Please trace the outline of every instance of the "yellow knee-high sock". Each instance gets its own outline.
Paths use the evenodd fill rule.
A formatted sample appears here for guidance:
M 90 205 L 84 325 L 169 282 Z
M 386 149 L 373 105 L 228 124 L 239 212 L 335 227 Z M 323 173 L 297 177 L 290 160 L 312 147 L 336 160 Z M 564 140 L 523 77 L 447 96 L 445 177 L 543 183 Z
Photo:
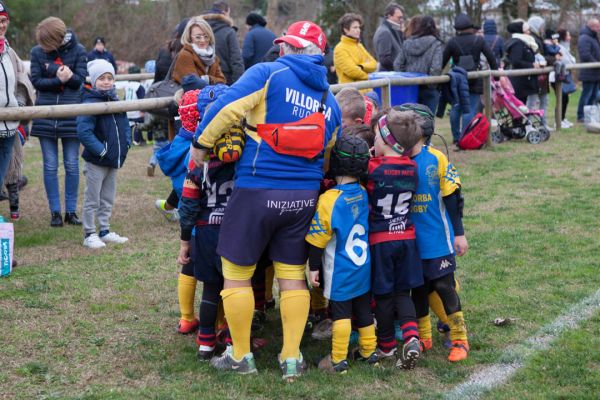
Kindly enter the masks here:
M 373 324 L 362 328 L 358 328 L 359 336 L 358 342 L 359 344 L 360 353 L 363 357 L 367 358 L 375 351 L 377 343 L 376 335 L 375 330 L 375 325 Z
M 273 299 L 273 292 L 274 274 L 275 274 L 273 265 L 269 265 L 265 270 L 265 301 L 269 301 Z
M 419 318 L 418 319 L 418 330 L 420 338 L 420 339 L 425 340 L 431 339 L 432 337 L 431 319 L 429 314 L 423 317 Z
M 303 335 L 308 315 L 310 304 L 310 296 L 308 290 L 289 290 L 281 292 L 280 300 L 280 310 L 283 329 L 283 344 L 280 356 L 281 360 L 289 358 L 300 358 L 300 352 L 299 347 Z
M 341 319 L 333 322 L 332 329 L 332 350 L 331 355 L 333 363 L 339 363 L 347 358 L 348 348 L 350 339 L 351 329 L 351 319 Z
M 178 279 L 178 295 L 181 318 L 187 321 L 191 322 L 196 319 L 194 311 L 194 305 L 196 285 L 197 282 L 194 276 L 190 276 L 180 273 Z
M 223 301 L 223 306 L 233 344 L 233 357 L 237 360 L 241 360 L 246 354 L 250 353 L 250 341 L 251 325 L 254 308 L 254 299 L 253 292 L 251 287 L 241 287 L 222 290 L 221 294 Z
M 319 310 L 323 310 L 327 308 L 327 300 L 324 296 L 323 288 L 319 287 L 313 287 L 310 293 L 310 308 L 313 313 Z
M 448 322 L 450 329 L 450 338 L 452 341 L 459 340 L 463 341 L 467 341 L 467 332 L 466 325 L 464 319 L 463 312 L 459 311 L 448 316 Z
M 444 309 L 442 301 L 439 295 L 435 290 L 428 295 L 428 299 L 430 308 L 435 314 L 442 323 L 448 324 L 448 318 Z

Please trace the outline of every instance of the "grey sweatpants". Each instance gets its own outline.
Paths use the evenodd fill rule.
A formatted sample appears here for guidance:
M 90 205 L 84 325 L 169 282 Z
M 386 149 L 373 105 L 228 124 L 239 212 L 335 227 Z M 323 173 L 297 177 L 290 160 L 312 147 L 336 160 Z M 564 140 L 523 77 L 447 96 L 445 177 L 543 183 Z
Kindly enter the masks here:
M 101 230 L 109 230 L 109 220 L 111 215 L 116 193 L 117 169 L 109 167 L 99 166 L 86 161 L 84 165 L 83 172 L 86 179 L 86 184 L 84 193 L 83 214 L 82 214 L 84 234 L 96 233 L 95 217 L 97 217 L 100 232 Z

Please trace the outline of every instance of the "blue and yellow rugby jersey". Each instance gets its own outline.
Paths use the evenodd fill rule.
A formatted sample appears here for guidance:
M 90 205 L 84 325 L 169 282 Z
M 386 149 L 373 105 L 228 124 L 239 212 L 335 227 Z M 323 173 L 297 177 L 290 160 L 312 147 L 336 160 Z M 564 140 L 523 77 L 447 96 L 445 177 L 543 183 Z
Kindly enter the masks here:
M 454 232 L 443 198 L 450 195 L 460 187 L 461 183 L 458 173 L 454 166 L 449 163 L 445 155 L 440 151 L 429 146 L 423 146 L 421 152 L 413 158 L 417 165 L 419 180 L 417 191 L 413 197 L 413 204 L 411 208 L 411 216 L 416 228 L 416 234 L 419 251 L 422 259 L 431 259 L 453 254 Z
M 318 110 L 324 92 L 329 90 L 322 56 L 286 55 L 274 62 L 257 64 L 247 70 L 243 76 L 212 104 L 197 129 L 196 134 L 199 143 L 206 147 L 212 147 L 217 139 L 233 125 L 245 118 L 248 125 L 255 127 L 263 123 L 284 123 L 297 121 Z M 246 144 L 240 160 L 237 164 L 235 183 L 236 187 L 250 188 L 318 190 L 320 182 L 323 177 L 324 151 L 313 160 L 300 157 L 278 154 L 253 131 L 246 129 Z M 341 131 L 341 113 L 333 94 L 329 92 L 325 104 L 324 110 L 326 129 L 323 146 L 330 150 Z
M 325 249 L 323 257 L 323 281 L 324 294 L 326 298 L 336 301 L 346 301 L 367 293 L 370 289 L 371 273 L 370 258 L 368 242 L 368 199 L 366 190 L 358 183 L 350 183 L 336 186 L 323 194 L 319 198 L 315 215 L 311 223 L 309 231 L 306 237 L 306 241 L 316 247 Z

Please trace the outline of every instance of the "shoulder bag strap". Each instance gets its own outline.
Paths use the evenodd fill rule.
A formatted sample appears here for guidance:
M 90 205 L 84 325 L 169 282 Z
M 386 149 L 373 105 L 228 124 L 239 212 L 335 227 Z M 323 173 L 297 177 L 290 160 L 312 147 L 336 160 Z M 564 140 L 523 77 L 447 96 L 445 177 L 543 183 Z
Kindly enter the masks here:
M 318 112 L 324 114 L 325 104 L 328 97 L 329 90 L 325 90 L 327 91 L 324 91 L 322 96 L 320 105 L 318 109 Z

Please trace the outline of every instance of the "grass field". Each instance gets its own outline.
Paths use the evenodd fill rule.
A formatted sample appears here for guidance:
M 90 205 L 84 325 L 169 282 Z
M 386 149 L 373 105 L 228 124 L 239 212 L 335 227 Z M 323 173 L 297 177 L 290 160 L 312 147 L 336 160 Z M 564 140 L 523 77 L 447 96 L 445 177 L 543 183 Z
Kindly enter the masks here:
M 306 377 L 293 384 L 282 383 L 275 359 L 281 343 L 277 312 L 270 312 L 264 335 L 270 344 L 256 355 L 260 374 L 252 377 L 218 374 L 196 360 L 193 338 L 175 334 L 178 309 L 176 292 L 178 227 L 165 221 L 154 209 L 154 199 L 167 196 L 170 183 L 163 177 L 147 178 L 144 170 L 151 149 L 134 147 L 119 177 L 118 196 L 112 220 L 114 230 L 130 238 L 128 245 L 90 252 L 82 247 L 82 231 L 76 228 L 51 229 L 42 179 L 42 161 L 37 139 L 26 150 L 26 173 L 31 183 L 22 193 L 22 219 L 15 224 L 18 266 L 10 277 L 0 279 L 0 399 L 88 399 L 357 398 L 392 399 L 441 398 L 474 373 L 501 362 L 510 362 L 510 348 L 527 345 L 527 339 L 600 288 L 599 236 L 600 182 L 600 135 L 587 134 L 581 126 L 555 134 L 549 141 L 536 146 L 514 140 L 480 152 L 450 152 L 450 158 L 460 171 L 466 198 L 465 225 L 471 251 L 459 261 L 458 275 L 472 349 L 468 361 L 452 366 L 434 333 L 434 350 L 426 355 L 416 370 L 409 372 L 353 365 L 347 376 L 325 376 L 313 368 Z M 574 329 L 563 332 L 547 349 L 522 357 L 523 365 L 507 383 L 481 396 L 488 399 L 596 398 L 600 396 L 600 312 L 596 312 Z M 304 340 L 302 348 L 306 358 L 314 361 L 328 352 L 329 344 Z M 496 327 L 491 323 L 497 316 L 516 319 L 506 327 Z M 577 98 L 571 102 L 569 118 L 573 122 Z M 441 121 L 439 129 L 448 137 L 447 121 Z M 4 201 L 1 211 L 6 215 L 9 206 Z

